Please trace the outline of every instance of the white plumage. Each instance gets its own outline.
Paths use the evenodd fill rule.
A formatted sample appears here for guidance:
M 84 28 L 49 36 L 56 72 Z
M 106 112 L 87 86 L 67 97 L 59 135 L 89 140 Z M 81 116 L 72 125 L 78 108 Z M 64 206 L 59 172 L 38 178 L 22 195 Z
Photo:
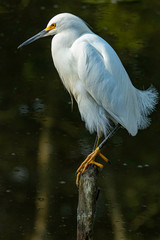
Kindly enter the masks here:
M 25 42 L 18 47 L 20 47 L 29 43 L 41 37 L 52 35 L 56 35 L 52 39 L 52 44 L 51 48 L 54 64 L 64 85 L 70 94 L 73 95 L 78 105 L 82 120 L 84 120 L 87 128 L 91 133 L 96 132 L 99 136 L 103 134 L 106 136 L 113 126 L 112 122 L 121 124 L 134 137 L 137 133 L 138 129 L 146 128 L 150 122 L 148 115 L 153 111 L 158 99 L 158 94 L 155 88 L 151 87 L 145 91 L 137 90 L 132 84 L 127 73 L 122 64 L 119 58 L 111 46 L 103 39 L 91 31 L 83 20 L 69 13 L 62 13 L 52 18 L 49 22 L 46 29 Z

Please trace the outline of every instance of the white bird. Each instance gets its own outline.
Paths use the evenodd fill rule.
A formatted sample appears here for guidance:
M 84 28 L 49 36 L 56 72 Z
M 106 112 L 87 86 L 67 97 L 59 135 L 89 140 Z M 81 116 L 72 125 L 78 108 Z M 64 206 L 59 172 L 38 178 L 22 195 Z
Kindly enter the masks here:
M 104 135 L 106 138 L 87 158 L 81 165 L 78 170 L 78 176 L 77 183 L 81 172 L 83 173 L 88 165 L 91 163 L 101 167 L 104 166 L 94 161 L 95 157 L 99 154 L 104 160 L 108 161 L 100 152 L 100 150 L 106 141 L 118 127 L 120 125 L 128 131 L 134 137 L 137 133 L 138 129 L 145 129 L 150 123 L 148 116 L 154 109 L 158 101 L 158 93 L 153 86 L 144 91 L 137 89 L 133 86 L 129 77 L 118 56 L 111 46 L 103 39 L 91 31 L 85 22 L 77 16 L 67 13 L 61 13 L 52 18 L 45 29 L 20 45 L 19 48 L 32 42 L 42 37 L 53 36 L 51 46 L 52 57 L 55 66 L 64 85 L 68 91 L 75 99 L 78 105 L 81 117 L 90 133 L 97 132 L 98 137 Z

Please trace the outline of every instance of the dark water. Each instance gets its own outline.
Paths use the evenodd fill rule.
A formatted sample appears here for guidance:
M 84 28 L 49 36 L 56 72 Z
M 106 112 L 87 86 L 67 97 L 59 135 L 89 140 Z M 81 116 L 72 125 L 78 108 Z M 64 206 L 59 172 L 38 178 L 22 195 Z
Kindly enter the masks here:
M 160 62 L 160 0 L 119 1 L 115 0 L 98 1 L 94 0 L 74 1 L 31 1 L 27 0 L 15 1 L 0 0 L 1 31 L 0 36 L 0 167 L 0 240 L 44 240 L 76 239 L 76 227 L 77 189 L 75 185 L 75 172 L 80 163 L 92 148 L 95 136 L 89 134 L 81 120 L 75 102 L 72 112 L 70 98 L 62 85 L 57 73 L 53 66 L 50 51 L 50 38 L 42 39 L 22 49 L 16 50 L 19 44 L 44 28 L 51 17 L 61 12 L 71 12 L 81 17 L 91 25 L 95 31 L 109 42 L 117 52 L 125 66 L 135 86 L 141 88 L 148 88 L 151 82 L 159 90 Z M 95 227 L 95 239 L 122 240 L 130 239 L 134 240 L 160 240 L 159 224 L 160 220 L 160 151 L 159 140 L 160 128 L 159 123 L 160 119 L 159 106 L 152 116 L 152 124 L 148 129 L 141 131 L 136 137 L 132 137 L 122 128 L 108 143 L 102 152 L 112 160 L 112 165 L 106 165 L 99 175 L 99 184 L 101 191 L 97 206 L 97 213 Z

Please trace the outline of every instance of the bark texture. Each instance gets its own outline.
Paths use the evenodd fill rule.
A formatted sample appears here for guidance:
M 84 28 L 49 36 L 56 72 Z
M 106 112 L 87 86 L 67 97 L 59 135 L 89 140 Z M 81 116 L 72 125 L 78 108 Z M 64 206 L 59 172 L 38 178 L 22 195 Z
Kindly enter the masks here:
M 78 201 L 77 218 L 77 240 L 93 240 L 93 228 L 95 216 L 96 208 L 96 203 L 98 195 L 97 179 L 98 173 L 97 167 L 92 165 L 89 165 L 83 175 L 81 175 L 79 183 L 79 197 Z

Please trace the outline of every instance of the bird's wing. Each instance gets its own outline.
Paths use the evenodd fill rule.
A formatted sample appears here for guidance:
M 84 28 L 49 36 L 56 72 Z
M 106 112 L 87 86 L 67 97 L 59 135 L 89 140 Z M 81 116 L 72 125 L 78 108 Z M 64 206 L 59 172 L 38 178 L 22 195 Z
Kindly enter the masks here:
M 95 34 L 87 34 L 87 36 L 79 38 L 72 47 L 72 51 L 75 60 L 77 64 L 78 75 L 83 84 L 85 88 L 99 105 L 103 107 L 106 111 L 115 121 L 119 123 L 129 131 L 132 135 L 136 135 L 137 131 L 137 121 L 139 112 L 137 110 L 137 103 L 136 90 L 132 84 L 120 60 L 115 52 L 109 44 Z

